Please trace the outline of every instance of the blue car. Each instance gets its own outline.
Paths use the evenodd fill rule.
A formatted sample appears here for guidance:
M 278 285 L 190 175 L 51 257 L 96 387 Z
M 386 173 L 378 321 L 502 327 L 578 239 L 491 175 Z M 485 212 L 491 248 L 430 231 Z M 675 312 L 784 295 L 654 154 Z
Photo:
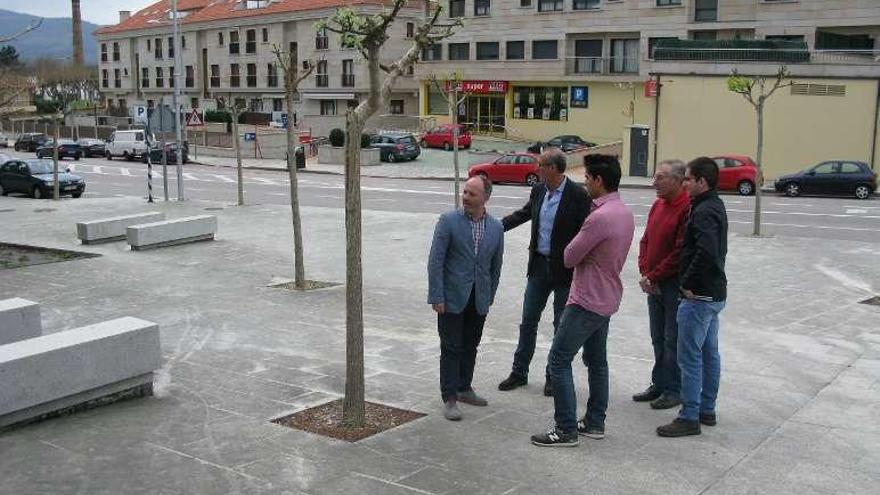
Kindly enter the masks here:
M 54 165 L 51 160 L 43 159 L 12 159 L 0 165 L 0 195 L 4 196 L 10 193 L 23 193 L 37 199 L 52 197 L 54 193 Z M 85 182 L 81 176 L 70 173 L 68 170 L 59 171 L 58 177 L 59 185 L 59 191 L 61 195 L 70 195 L 75 198 L 79 198 L 83 194 L 85 187 Z
M 859 199 L 867 199 L 877 190 L 877 174 L 864 162 L 845 160 L 832 160 L 822 162 L 797 173 L 781 176 L 774 183 L 776 191 L 794 197 L 804 194 L 837 195 L 854 196 Z

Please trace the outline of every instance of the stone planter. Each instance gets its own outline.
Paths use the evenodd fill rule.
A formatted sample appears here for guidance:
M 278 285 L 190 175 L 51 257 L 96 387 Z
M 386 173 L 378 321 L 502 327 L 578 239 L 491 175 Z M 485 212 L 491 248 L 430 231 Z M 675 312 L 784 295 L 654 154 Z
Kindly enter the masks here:
M 345 161 L 345 149 L 342 147 L 320 146 L 318 150 L 318 164 L 340 165 L 344 165 Z M 365 148 L 360 150 L 360 160 L 362 166 L 380 165 L 380 156 L 379 149 L 375 148 Z

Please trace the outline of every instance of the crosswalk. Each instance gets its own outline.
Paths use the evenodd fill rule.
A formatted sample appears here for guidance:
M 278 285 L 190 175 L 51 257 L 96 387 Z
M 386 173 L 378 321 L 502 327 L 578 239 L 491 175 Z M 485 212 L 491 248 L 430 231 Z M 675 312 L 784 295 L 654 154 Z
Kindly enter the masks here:
M 77 164 L 70 167 L 72 172 L 86 176 L 93 175 L 126 177 L 140 179 L 145 178 L 147 174 L 147 167 L 135 168 L 114 166 L 83 164 Z M 184 180 L 195 182 L 234 183 L 238 183 L 235 174 L 201 173 L 183 172 Z M 244 183 L 273 186 L 286 186 L 290 184 L 289 179 L 284 176 L 274 178 L 256 177 L 249 177 L 247 173 Z M 152 177 L 156 179 L 162 179 L 163 175 L 159 167 L 153 166 Z M 306 179 L 299 179 L 300 184 L 319 183 Z M 176 173 L 173 169 L 168 171 L 169 178 L 176 177 Z

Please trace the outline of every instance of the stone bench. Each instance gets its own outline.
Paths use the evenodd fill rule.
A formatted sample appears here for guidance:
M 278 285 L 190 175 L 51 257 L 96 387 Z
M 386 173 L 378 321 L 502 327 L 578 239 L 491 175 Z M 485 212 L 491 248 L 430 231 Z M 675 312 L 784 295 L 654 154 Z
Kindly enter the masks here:
M 80 222 L 76 224 L 77 232 L 77 237 L 81 240 L 82 244 L 93 244 L 121 240 L 125 239 L 127 234 L 126 230 L 129 226 L 164 220 L 165 217 L 164 213 L 158 212 L 143 213 L 100 219 L 84 222 Z
M 159 328 L 157 324 L 131 317 L 126 317 L 93 325 L 46 335 L 0 346 L 0 428 L 19 423 L 29 422 L 134 396 L 151 395 L 153 371 L 159 369 L 161 360 Z
M 210 215 L 195 216 L 130 226 L 127 229 L 127 238 L 132 250 L 142 250 L 206 240 L 213 240 L 217 227 L 217 217 Z
M 39 304 L 22 298 L 0 300 L 0 346 L 26 339 L 38 337 L 42 334 L 41 318 Z

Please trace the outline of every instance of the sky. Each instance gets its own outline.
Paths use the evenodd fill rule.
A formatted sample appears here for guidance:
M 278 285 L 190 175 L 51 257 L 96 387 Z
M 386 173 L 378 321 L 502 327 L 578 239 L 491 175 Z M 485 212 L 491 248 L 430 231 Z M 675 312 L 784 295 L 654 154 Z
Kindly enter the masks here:
M 81 0 L 81 8 L 83 19 L 89 22 L 101 25 L 116 24 L 118 20 L 118 10 L 124 10 L 137 11 L 153 3 L 151 0 Z M 0 8 L 17 12 L 30 14 L 43 17 L 71 17 L 70 0 L 1 0 Z

